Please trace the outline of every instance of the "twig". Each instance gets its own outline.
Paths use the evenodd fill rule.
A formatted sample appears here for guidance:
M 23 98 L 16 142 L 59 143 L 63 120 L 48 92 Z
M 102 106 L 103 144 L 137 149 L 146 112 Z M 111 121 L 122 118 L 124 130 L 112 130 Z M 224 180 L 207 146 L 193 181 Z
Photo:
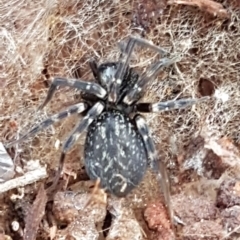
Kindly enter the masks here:
M 47 177 L 46 167 L 40 167 L 37 169 L 32 171 L 26 172 L 23 176 L 12 179 L 6 182 L 0 184 L 0 193 L 3 193 L 7 191 L 15 188 L 22 187 L 29 184 L 33 183 L 41 179 L 43 179 Z

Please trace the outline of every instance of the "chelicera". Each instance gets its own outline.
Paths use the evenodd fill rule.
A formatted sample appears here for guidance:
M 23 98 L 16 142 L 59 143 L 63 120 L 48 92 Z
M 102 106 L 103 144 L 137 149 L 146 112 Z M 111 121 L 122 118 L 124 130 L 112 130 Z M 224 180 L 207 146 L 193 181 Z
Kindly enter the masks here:
M 130 37 L 125 45 L 118 62 L 108 62 L 98 66 L 94 60 L 89 63 L 96 82 L 89 82 L 79 79 L 70 79 L 58 77 L 54 78 L 51 85 L 44 103 L 40 106 L 40 110 L 50 101 L 58 87 L 72 87 L 82 92 L 82 102 L 71 106 L 65 110 L 48 118 L 35 127 L 19 139 L 7 145 L 9 147 L 34 135 L 54 123 L 68 117 L 73 114 L 79 114 L 82 116 L 71 133 L 63 144 L 61 154 L 57 180 L 62 170 L 66 153 L 73 145 L 84 131 L 87 131 L 84 153 L 85 169 L 91 180 L 99 180 L 102 188 L 114 195 L 118 197 L 124 197 L 134 189 L 140 183 L 144 176 L 148 166 L 149 166 L 157 173 L 165 195 L 165 201 L 169 196 L 169 189 L 166 171 L 163 163 L 159 159 L 147 124 L 140 112 L 160 112 L 190 106 L 199 101 L 199 99 L 184 99 L 152 103 L 144 103 L 140 101 L 144 94 L 146 87 L 151 80 L 155 78 L 163 68 L 169 66 L 177 61 L 178 57 L 170 58 L 164 57 L 151 65 L 144 74 L 137 74 L 129 65 L 130 60 L 135 44 L 149 48 L 157 52 L 163 56 L 167 54 L 165 50 L 145 40 L 137 38 Z

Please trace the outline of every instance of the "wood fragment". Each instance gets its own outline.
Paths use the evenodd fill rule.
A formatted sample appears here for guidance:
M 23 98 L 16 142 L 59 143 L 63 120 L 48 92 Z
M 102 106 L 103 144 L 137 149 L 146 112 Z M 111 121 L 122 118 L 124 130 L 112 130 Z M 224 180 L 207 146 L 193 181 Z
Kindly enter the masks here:
M 180 4 L 192 6 L 196 6 L 197 7 L 203 11 L 205 11 L 215 16 L 222 18 L 228 18 L 229 16 L 229 15 L 226 9 L 223 8 L 222 4 L 216 2 L 211 0 L 169 0 L 168 3 L 169 5 L 176 4 Z
M 26 172 L 23 176 L 15 178 L 3 183 L 0 183 L 0 194 L 15 188 L 22 187 L 26 185 L 30 184 L 45 178 L 47 177 L 47 174 L 46 167 L 40 167 L 37 169 L 32 171 Z
M 45 209 L 47 202 L 47 195 L 43 184 L 41 184 L 37 195 L 32 207 L 28 213 L 26 217 L 25 222 L 24 240 L 35 240 L 36 238 L 39 225 L 45 213 Z

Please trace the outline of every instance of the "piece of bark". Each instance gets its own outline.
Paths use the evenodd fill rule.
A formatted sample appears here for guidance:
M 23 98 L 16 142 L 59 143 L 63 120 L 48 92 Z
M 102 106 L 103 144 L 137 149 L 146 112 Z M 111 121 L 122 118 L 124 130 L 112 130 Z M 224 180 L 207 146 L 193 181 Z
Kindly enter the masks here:
M 32 207 L 28 213 L 26 217 L 25 221 L 24 240 L 35 240 L 36 238 L 39 225 L 45 213 L 45 209 L 47 201 L 47 194 L 44 188 L 43 184 L 41 184 L 37 195 Z
M 186 5 L 195 6 L 202 10 L 203 11 L 205 11 L 215 16 L 222 18 L 228 18 L 229 16 L 228 12 L 223 8 L 222 4 L 216 2 L 211 0 L 169 0 L 168 3 L 169 4 L 181 4 Z

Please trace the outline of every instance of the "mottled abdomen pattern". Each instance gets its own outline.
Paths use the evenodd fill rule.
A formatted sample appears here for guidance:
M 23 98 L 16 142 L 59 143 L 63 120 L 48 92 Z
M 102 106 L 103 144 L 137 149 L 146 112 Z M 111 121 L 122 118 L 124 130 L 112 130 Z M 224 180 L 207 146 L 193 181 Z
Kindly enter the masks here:
M 92 180 L 101 179 L 101 187 L 118 197 L 124 197 L 134 188 L 140 183 L 147 169 L 147 155 L 142 138 L 137 131 L 135 126 L 129 118 L 119 111 L 115 110 L 110 110 L 112 111 L 104 112 L 96 118 L 90 126 L 89 126 L 85 144 L 85 164 L 87 173 Z

